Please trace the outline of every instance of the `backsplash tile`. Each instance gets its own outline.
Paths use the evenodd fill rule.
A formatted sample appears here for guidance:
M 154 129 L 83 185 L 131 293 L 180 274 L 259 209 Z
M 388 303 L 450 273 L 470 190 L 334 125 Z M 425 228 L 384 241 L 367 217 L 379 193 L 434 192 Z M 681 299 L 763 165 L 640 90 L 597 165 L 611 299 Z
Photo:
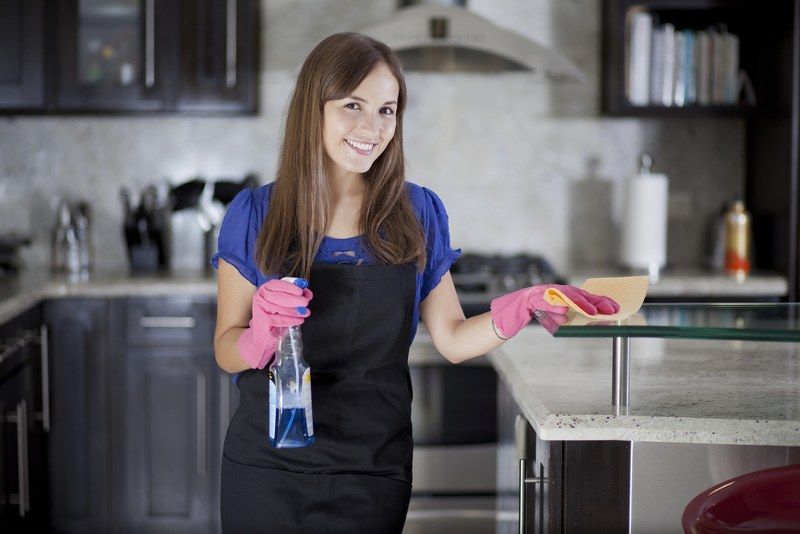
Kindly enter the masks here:
M 474 251 L 543 253 L 561 270 L 578 263 L 613 262 L 616 255 L 620 180 L 635 172 L 640 152 L 647 151 L 653 156 L 654 170 L 669 175 L 670 189 L 689 193 L 696 215 L 690 220 L 669 221 L 668 262 L 675 267 L 700 265 L 704 251 L 702 227 L 723 201 L 740 189 L 744 178 L 744 122 L 739 119 L 622 119 L 599 117 L 599 0 L 471 1 L 467 6 L 481 15 L 556 48 L 580 66 L 588 76 L 586 84 L 545 82 L 528 73 L 475 74 L 407 73 L 409 100 L 404 133 L 408 179 L 431 188 L 441 196 L 450 215 L 452 246 Z M 321 3 L 314 0 L 262 0 L 262 62 L 260 115 L 252 117 L 0 117 L 0 229 L 32 235 L 34 243 L 22 256 L 29 267 L 49 264 L 49 236 L 58 196 L 90 199 L 93 207 L 93 241 L 99 270 L 125 269 L 126 261 L 122 239 L 119 188 L 125 185 L 135 191 L 154 181 L 182 182 L 197 174 L 210 177 L 241 176 L 253 170 L 268 182 L 274 173 L 284 113 L 300 62 L 319 40 L 336 31 L 355 30 L 389 17 L 396 8 L 394 0 L 353 0 Z

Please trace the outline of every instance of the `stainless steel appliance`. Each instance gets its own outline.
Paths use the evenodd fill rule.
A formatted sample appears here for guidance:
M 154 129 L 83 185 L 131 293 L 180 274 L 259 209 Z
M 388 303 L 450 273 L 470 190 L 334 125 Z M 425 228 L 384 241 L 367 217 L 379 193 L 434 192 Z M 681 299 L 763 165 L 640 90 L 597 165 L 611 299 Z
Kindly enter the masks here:
M 497 375 L 486 357 L 477 357 L 455 365 L 446 360 L 436 349 L 424 325 L 420 324 L 409 354 L 413 392 L 412 417 L 414 444 L 413 489 L 404 534 L 449 534 L 454 533 L 486 534 L 495 532 L 498 515 L 496 511 L 497 393 Z M 490 256 L 464 253 L 450 270 L 463 308 L 467 317 L 488 311 L 491 300 L 497 296 L 526 286 L 544 283 L 564 283 L 542 257 L 522 255 L 510 256 Z

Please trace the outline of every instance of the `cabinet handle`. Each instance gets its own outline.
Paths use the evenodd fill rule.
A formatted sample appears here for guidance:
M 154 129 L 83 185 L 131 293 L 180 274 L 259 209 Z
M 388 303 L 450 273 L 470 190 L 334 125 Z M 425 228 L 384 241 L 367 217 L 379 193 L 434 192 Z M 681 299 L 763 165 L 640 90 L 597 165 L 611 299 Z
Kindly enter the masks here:
M 206 380 L 202 371 L 197 371 L 196 379 L 197 383 L 197 474 L 201 477 L 206 477 L 206 447 L 207 421 L 206 398 Z
M 196 327 L 196 321 L 194 317 L 190 316 L 171 317 L 159 316 L 144 316 L 140 318 L 139 323 L 142 328 L 173 328 L 178 329 L 182 328 L 189 329 Z
M 18 459 L 19 494 L 18 500 L 20 517 L 25 517 L 26 512 L 30 510 L 28 479 L 28 444 L 27 435 L 28 431 L 27 424 L 27 404 L 25 398 L 17 404 L 16 411 L 17 433 Z
M 155 27 L 154 0 L 146 0 L 145 40 L 146 55 L 145 60 L 145 85 L 149 88 L 153 87 L 155 83 L 155 68 L 154 64 L 155 60 L 155 35 L 154 37 Z
M 515 441 L 519 459 L 519 493 L 518 512 L 519 534 L 524 534 L 525 526 L 525 512 L 526 484 L 544 484 L 548 482 L 547 477 L 525 477 L 526 467 L 527 421 L 521 414 L 517 414 L 515 420 Z
M 237 0 L 227 0 L 226 21 L 226 85 L 230 88 L 235 87 L 237 83 L 237 52 L 236 48 L 237 44 L 237 8 L 236 4 Z
M 219 450 L 220 454 L 223 452 L 227 429 L 231 418 L 230 411 L 230 376 L 226 373 L 220 377 L 220 437 Z
M 49 381 L 49 359 L 48 330 L 47 325 L 42 324 L 40 328 L 40 343 L 41 369 L 42 402 L 43 430 L 49 433 L 50 423 L 50 404 Z

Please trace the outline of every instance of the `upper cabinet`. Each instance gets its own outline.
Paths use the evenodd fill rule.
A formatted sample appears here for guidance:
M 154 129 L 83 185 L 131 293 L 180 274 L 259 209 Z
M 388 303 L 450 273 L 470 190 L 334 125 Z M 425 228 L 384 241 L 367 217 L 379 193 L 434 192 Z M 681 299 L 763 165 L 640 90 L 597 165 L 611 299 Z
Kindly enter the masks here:
M 258 36 L 255 0 L 180 0 L 178 18 L 180 59 L 180 78 L 176 84 L 176 108 L 181 111 L 240 110 L 255 109 L 258 56 Z
M 56 2 L 29 2 L 0 0 L 3 26 L 9 25 L 5 11 L 28 24 L 16 23 L 12 31 L 3 31 L 0 58 L 0 77 L 0 110 L 5 112 L 52 113 L 131 113 L 140 112 L 253 113 L 257 112 L 258 56 L 258 0 L 183 0 L 172 2 L 153 0 L 60 0 Z M 52 36 L 40 49 L 38 65 L 40 99 L 31 103 L 13 93 L 5 94 L 6 80 L 18 80 L 10 87 L 25 97 L 33 94 L 15 73 L 14 68 L 36 81 L 33 69 L 38 63 L 14 50 L 28 50 L 37 28 L 40 46 L 44 32 Z M 20 67 L 12 63 L 19 56 Z
M 161 111 L 168 109 L 169 65 L 168 41 L 169 21 L 164 2 L 152 0 L 60 0 L 56 5 L 56 28 L 55 75 L 56 79 L 55 104 L 57 109 L 110 111 L 133 110 Z
M 23 108 L 30 109 L 43 109 L 45 101 L 44 68 L 44 11 L 43 0 L 0 0 L 0 106 L 11 110 Z

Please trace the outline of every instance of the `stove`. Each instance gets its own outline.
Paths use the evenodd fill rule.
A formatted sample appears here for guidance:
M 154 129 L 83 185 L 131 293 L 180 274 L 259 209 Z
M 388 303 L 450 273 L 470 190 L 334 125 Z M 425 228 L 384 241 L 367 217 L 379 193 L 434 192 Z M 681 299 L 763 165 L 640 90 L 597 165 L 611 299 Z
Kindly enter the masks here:
M 550 263 L 540 255 L 515 254 L 510 256 L 463 253 L 451 268 L 450 272 L 464 312 L 467 317 L 488 311 L 491 300 L 504 294 L 529 286 L 543 284 L 566 284 L 566 279 L 557 273 Z

